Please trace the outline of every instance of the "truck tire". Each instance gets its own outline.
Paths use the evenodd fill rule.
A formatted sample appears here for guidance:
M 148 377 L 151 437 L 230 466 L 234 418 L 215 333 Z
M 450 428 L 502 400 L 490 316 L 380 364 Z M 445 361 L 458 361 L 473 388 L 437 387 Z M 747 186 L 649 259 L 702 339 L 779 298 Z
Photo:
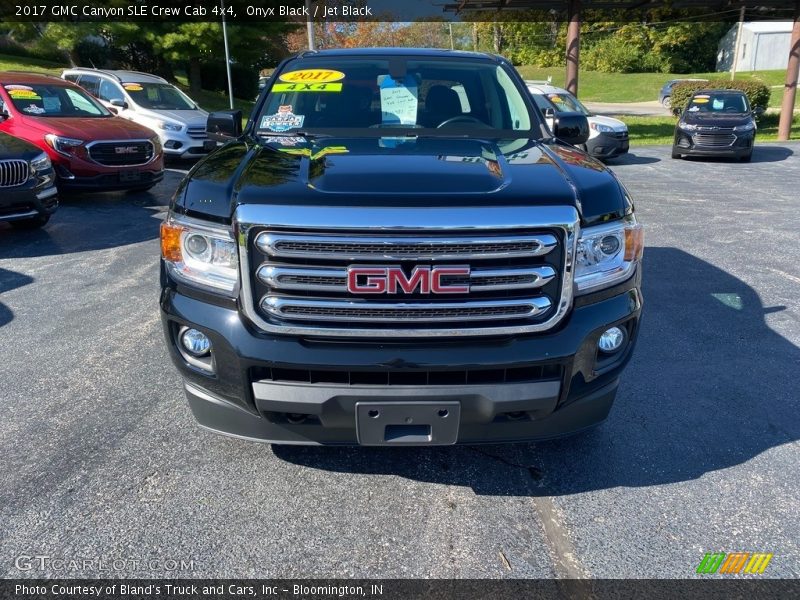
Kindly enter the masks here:
M 671 154 L 671 158 L 674 159 L 681 159 L 682 157 L 682 155 L 678 152 L 676 151 L 674 147 L 673 148 Z

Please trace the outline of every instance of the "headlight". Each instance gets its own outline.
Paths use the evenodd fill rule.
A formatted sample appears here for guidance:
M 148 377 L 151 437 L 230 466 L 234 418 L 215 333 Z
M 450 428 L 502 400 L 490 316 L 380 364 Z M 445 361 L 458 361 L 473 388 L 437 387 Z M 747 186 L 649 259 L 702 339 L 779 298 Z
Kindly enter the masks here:
M 161 252 L 169 273 L 176 279 L 188 284 L 230 294 L 235 291 L 238 280 L 238 257 L 236 245 L 229 229 L 198 221 L 170 216 L 161 226 Z
M 183 127 L 182 125 L 168 122 L 164 121 L 157 121 L 156 124 L 158 128 L 163 130 L 170 131 L 181 131 Z
M 602 124 L 592 122 L 590 125 L 591 129 L 595 130 L 601 133 L 610 133 L 614 131 L 613 127 Z
M 630 215 L 621 221 L 589 227 L 582 231 L 577 245 L 575 279 L 579 293 L 584 293 L 611 286 L 624 280 L 632 273 L 643 252 L 643 230 L 641 224 L 637 223 L 634 216 Z
M 52 167 L 51 161 L 46 153 L 42 153 L 30 161 L 30 167 L 32 174 L 36 174 L 37 172 L 51 169 Z
M 740 125 L 734 127 L 733 130 L 739 132 L 753 131 L 756 127 L 755 123 L 751 120 L 750 122 Z
M 681 129 L 688 131 L 693 131 L 697 129 L 697 125 L 687 123 L 683 121 L 679 121 L 678 126 Z
M 51 133 L 44 136 L 46 143 L 59 153 L 69 156 L 78 154 L 80 149 L 83 147 L 84 141 L 79 139 L 69 138 L 56 135 Z

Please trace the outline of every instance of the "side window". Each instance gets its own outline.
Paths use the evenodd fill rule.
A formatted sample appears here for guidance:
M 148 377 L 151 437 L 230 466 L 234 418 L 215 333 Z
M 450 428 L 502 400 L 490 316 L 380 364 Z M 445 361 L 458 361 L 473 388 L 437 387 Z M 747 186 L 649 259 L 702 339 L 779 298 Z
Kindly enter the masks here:
M 73 83 L 77 83 L 77 81 L 79 77 L 77 74 L 69 74 L 64 76 L 64 79 Z
M 114 99 L 124 100 L 122 92 L 117 85 L 107 80 L 103 79 L 100 83 L 97 97 L 101 99 L 109 102 Z
M 90 75 L 82 75 L 79 79 L 79 85 L 91 94 L 97 98 L 99 91 L 99 85 L 100 81 L 99 77 Z

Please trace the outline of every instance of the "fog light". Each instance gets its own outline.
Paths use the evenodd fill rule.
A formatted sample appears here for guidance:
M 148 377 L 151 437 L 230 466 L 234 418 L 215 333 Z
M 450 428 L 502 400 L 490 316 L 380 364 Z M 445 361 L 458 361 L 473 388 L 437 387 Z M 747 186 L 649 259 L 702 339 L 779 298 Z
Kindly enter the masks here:
M 626 335 L 623 329 L 615 326 L 608 329 L 601 335 L 598 341 L 598 347 L 602 352 L 610 354 L 619 350 L 625 341 Z
M 205 334 L 193 328 L 189 328 L 182 332 L 180 339 L 182 345 L 187 352 L 196 357 L 201 357 L 209 353 L 211 348 L 211 341 Z

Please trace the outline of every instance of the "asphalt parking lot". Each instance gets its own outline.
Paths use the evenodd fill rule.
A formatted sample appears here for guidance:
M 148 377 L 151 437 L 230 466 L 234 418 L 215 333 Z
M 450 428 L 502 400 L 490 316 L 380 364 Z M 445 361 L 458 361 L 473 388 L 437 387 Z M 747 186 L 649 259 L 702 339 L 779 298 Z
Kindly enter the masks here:
M 775 554 L 764 576 L 800 577 L 800 237 L 800 144 L 757 146 L 752 163 L 669 159 L 669 147 L 640 147 L 610 165 L 636 198 L 639 218 L 646 226 L 645 312 L 638 346 L 608 422 L 585 436 L 534 445 L 401 449 L 272 447 L 212 435 L 197 428 L 185 402 L 180 381 L 164 347 L 158 312 L 158 225 L 181 173 L 174 170 L 151 193 L 90 195 L 67 199 L 44 231 L 24 234 L 0 224 L 0 573 L 4 576 L 389 577 L 691 577 L 705 552 L 761 551 Z M 117 571 L 19 571 L 16 557 L 35 554 L 59 557 L 145 560 Z M 194 562 L 177 573 L 169 560 Z

